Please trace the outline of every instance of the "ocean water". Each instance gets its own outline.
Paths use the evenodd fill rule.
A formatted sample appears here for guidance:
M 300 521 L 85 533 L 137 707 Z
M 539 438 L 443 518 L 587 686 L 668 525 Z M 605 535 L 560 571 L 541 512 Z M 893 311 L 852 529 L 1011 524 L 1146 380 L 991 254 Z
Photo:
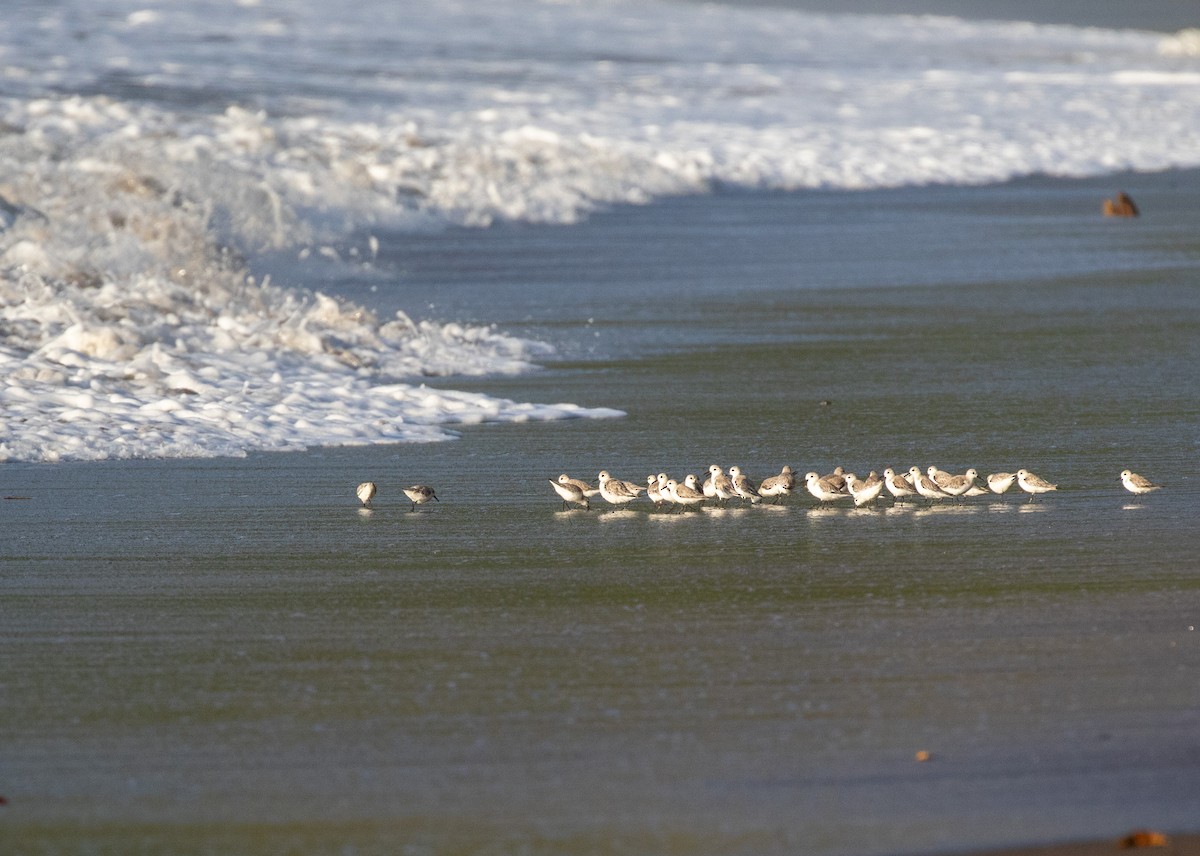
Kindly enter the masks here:
M 311 3 L 100 4 L 25 5 L 4 30 L 0 354 L 4 362 L 0 538 L 0 849 L 16 853 L 920 853 L 1115 836 L 1137 827 L 1192 831 L 1200 811 L 1198 484 L 1200 288 L 1195 39 L 1186 33 L 666 4 L 362 4 L 338 17 Z M 1036 471 L 1060 485 L 1052 495 L 826 509 L 800 493 L 783 504 L 673 514 L 635 507 L 562 511 L 549 477 L 702 472 L 712 463 L 769 472 L 923 466 Z M 1137 220 L 1101 218 L 1100 202 L 1124 189 L 1142 206 Z M 1116 475 L 1130 466 L 1167 486 L 1143 498 L 1124 493 Z M 436 484 L 440 501 L 411 512 L 401 486 Z M 373 509 L 361 509 L 352 489 L 367 478 L 380 485 Z

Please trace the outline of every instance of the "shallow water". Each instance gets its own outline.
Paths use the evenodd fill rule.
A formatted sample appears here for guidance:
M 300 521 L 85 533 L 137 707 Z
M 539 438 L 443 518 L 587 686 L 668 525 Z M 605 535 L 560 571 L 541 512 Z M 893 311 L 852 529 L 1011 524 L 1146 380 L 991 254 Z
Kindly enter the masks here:
M 378 272 L 324 286 L 377 306 L 450 319 L 497 321 L 504 331 L 554 341 L 563 358 L 533 376 L 446 384 L 521 399 L 618 407 L 627 418 L 466 428 L 454 443 L 332 449 L 231 460 L 4 466 L 0 510 L 0 746 L 0 841 L 12 852 L 146 852 L 907 853 L 1117 834 L 1133 826 L 1191 829 L 1200 813 L 1200 674 L 1197 451 L 1200 342 L 1194 172 L 1083 182 L 1032 179 L 999 187 L 789 195 L 734 192 L 608 212 L 579 227 L 509 226 L 386 238 Z M 1033 469 L 1061 486 L 1033 503 L 1016 494 L 930 507 L 820 508 L 801 495 L 780 506 L 667 515 L 648 508 L 562 512 L 547 477 L 701 472 L 712 462 L 750 470 L 910 467 Z M 1144 208 L 1139 221 L 1104 221 L 1097 210 L 1119 181 Z M 1168 485 L 1164 491 L 1134 499 L 1116 481 L 1126 465 Z M 418 480 L 436 484 L 441 500 L 412 513 L 398 488 Z M 374 511 L 358 509 L 352 487 L 368 477 L 380 485 Z

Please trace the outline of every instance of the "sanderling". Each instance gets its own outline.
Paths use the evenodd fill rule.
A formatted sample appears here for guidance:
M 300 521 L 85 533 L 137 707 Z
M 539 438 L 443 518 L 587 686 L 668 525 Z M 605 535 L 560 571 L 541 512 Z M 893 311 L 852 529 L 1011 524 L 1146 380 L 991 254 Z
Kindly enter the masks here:
M 1034 496 L 1038 494 L 1057 490 L 1057 485 L 1050 483 L 1044 479 L 1024 469 L 1019 469 L 1016 475 L 1019 487 L 1024 491 L 1030 494 L 1031 501 Z
M 678 484 L 677 480 L 672 480 L 664 473 L 659 473 L 657 477 L 657 486 L 664 505 L 669 508 L 679 504 L 678 500 L 672 487 L 672 483 Z
M 935 466 L 930 465 L 927 469 L 925 474 L 940 488 L 944 489 L 946 484 L 954 475 Z
M 726 475 L 720 466 L 714 464 L 710 466 L 709 470 L 715 496 L 724 506 L 729 499 L 737 497 L 737 493 L 732 480 L 729 475 Z
M 998 472 L 987 475 L 986 479 L 989 490 L 997 494 L 1003 494 L 1013 485 L 1017 477 L 1015 473 L 1003 472 Z
M 558 481 L 563 484 L 572 484 L 579 488 L 585 497 L 590 498 L 599 494 L 599 489 L 583 480 L 570 477 L 565 472 L 558 477 Z
M 758 490 L 759 495 L 765 498 L 781 498 L 791 493 L 795 483 L 793 472 L 790 466 L 784 465 L 779 474 L 767 478 L 759 485 Z
M 371 502 L 377 491 L 375 483 L 367 481 L 358 485 L 356 489 L 356 495 L 364 506 L 370 507 Z
M 558 480 L 547 479 L 550 484 L 562 499 L 564 510 L 570 507 L 567 503 L 575 503 L 581 505 L 585 508 L 590 508 L 589 500 L 579 485 L 561 475 Z
M 820 477 L 816 472 L 808 472 L 805 477 L 806 487 L 810 494 L 823 503 L 849 497 L 849 494 L 843 492 L 833 485 L 828 479 Z
M 885 487 L 883 481 L 878 479 L 871 481 L 860 479 L 854 474 L 850 473 L 845 475 L 847 487 L 856 507 L 860 507 L 875 500 Z
M 664 501 L 658 485 L 657 475 L 651 474 L 646 479 L 647 485 L 646 490 L 647 498 L 651 500 L 657 507 L 661 508 Z
M 637 483 L 626 481 L 622 482 L 626 488 L 636 494 L 640 494 L 646 488 Z
M 978 474 L 977 469 L 971 468 L 961 475 L 953 475 L 944 481 L 939 483 L 939 487 L 945 492 L 954 497 L 961 497 L 967 493 L 975 484 Z
M 697 478 L 693 475 L 688 475 L 683 484 L 679 484 L 672 480 L 668 482 L 669 487 L 677 502 L 683 507 L 695 507 L 700 505 L 705 498 L 703 493 L 697 486 Z
M 832 472 L 819 478 L 827 482 L 839 491 L 844 491 L 846 486 L 845 471 L 842 466 L 837 466 Z
M 752 504 L 760 502 L 762 497 L 758 495 L 755 487 L 747 476 L 742 472 L 738 466 L 734 465 L 729 468 L 729 478 L 732 483 L 734 491 L 738 497 L 747 500 Z
M 403 491 L 413 504 L 410 510 L 415 510 L 418 504 L 423 504 L 431 500 L 440 501 L 436 495 L 434 489 L 427 485 L 418 484 L 403 489 Z
M 665 472 L 659 472 L 656 477 L 656 485 L 662 500 L 663 506 L 667 507 L 677 504 L 677 500 L 668 485 L 670 479 Z
M 1136 494 L 1144 494 L 1161 488 L 1162 486 L 1151 482 L 1142 476 L 1127 469 L 1121 472 L 1120 477 L 1123 486 L 1129 491 Z
M 886 488 L 896 501 L 900 501 L 910 496 L 917 495 L 912 483 L 904 476 L 896 474 L 893 468 L 889 467 L 884 470 L 884 480 Z
M 607 471 L 601 471 L 598 476 L 600 494 L 609 503 L 615 505 L 622 505 L 635 500 L 642 489 L 641 487 L 624 481 L 612 478 Z
M 922 473 L 918 467 L 912 466 L 908 473 L 915 490 L 922 496 L 931 501 L 938 499 L 948 498 L 949 494 L 944 491 L 931 479 L 926 474 Z

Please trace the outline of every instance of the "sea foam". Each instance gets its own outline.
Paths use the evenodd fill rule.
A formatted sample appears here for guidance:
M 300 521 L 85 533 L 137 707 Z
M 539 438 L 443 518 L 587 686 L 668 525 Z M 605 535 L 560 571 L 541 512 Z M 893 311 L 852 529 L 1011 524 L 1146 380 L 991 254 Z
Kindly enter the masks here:
M 207 0 L 176 4 L 98 0 L 71 10 L 34 3 L 7 19 L 0 43 L 0 396 L 6 417 L 0 457 L 24 460 L 216 454 L 317 445 L 439 439 L 458 423 L 615 415 L 615 411 L 563 405 L 530 405 L 420 386 L 421 378 L 527 371 L 554 357 L 553 348 L 490 328 L 373 314 L 296 282 L 250 276 L 247 261 L 268 251 L 333 264 L 368 264 L 378 245 L 332 248 L 347 235 L 512 220 L 571 223 L 597 208 L 730 185 L 786 189 L 982 183 L 1035 173 L 1073 176 L 1200 164 L 1200 66 L 1194 33 L 1155 34 L 919 17 L 854 17 L 648 2 L 545 3 L 534 0 L 428 3 L 367 0 L 337 14 L 316 0 L 265 3 Z

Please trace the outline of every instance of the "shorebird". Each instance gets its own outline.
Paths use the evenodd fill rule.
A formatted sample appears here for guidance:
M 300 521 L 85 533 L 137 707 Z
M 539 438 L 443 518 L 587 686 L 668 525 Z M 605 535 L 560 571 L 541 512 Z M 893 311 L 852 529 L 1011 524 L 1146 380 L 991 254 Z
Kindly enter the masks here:
M 886 488 L 896 501 L 900 501 L 910 496 L 916 495 L 916 492 L 911 482 L 903 475 L 896 474 L 893 468 L 889 467 L 884 470 L 884 480 Z
M 837 491 L 844 491 L 846 486 L 845 471 L 842 466 L 837 466 L 832 472 L 820 477 L 825 481 L 832 485 Z
M 877 478 L 873 481 L 858 479 L 854 473 L 846 474 L 846 484 L 850 494 L 853 498 L 856 508 L 876 500 L 884 488 L 884 482 Z
M 795 484 L 793 472 L 790 466 L 784 465 L 779 474 L 766 479 L 759 485 L 757 493 L 764 498 L 781 498 L 790 494 Z
M 928 466 L 926 473 L 931 480 L 940 488 L 945 489 L 946 482 L 953 478 L 953 474 L 946 471 L 942 470 L 935 466 Z
M 732 480 L 729 475 L 726 475 L 720 466 L 713 464 L 709 469 L 711 481 L 715 498 L 725 505 L 729 499 L 737 497 L 737 493 Z
M 849 497 L 850 496 L 837 488 L 826 478 L 822 478 L 815 472 L 808 472 L 805 477 L 806 487 L 810 494 L 821 502 L 827 502 Z
M 761 498 L 758 494 L 755 487 L 744 473 L 743 474 L 737 465 L 729 467 L 729 477 L 731 481 L 735 492 L 737 496 L 748 501 L 752 504 L 760 502 Z
M 626 481 L 621 482 L 628 490 L 632 491 L 635 495 L 640 493 L 645 490 L 645 487 L 637 483 Z
M 1015 482 L 1017 477 L 1015 473 L 1003 472 L 989 474 L 986 479 L 988 487 L 993 493 L 1002 494 L 1006 492 Z
M 1162 486 L 1151 482 L 1142 476 L 1127 469 L 1121 472 L 1120 477 L 1123 486 L 1129 491 L 1136 494 L 1144 494 L 1161 488 Z
M 917 493 L 931 501 L 941 499 L 948 498 L 949 494 L 944 491 L 931 479 L 926 475 L 920 471 L 919 467 L 914 466 L 909 469 L 909 476 Z
M 656 485 L 664 505 L 674 504 L 675 500 L 671 495 L 667 486 L 669 478 L 665 472 L 659 472 L 656 477 Z
M 668 481 L 669 488 L 677 503 L 684 507 L 698 507 L 705 498 L 703 493 L 697 486 L 697 478 L 693 475 L 688 475 L 683 484 L 679 484 L 673 480 Z
M 661 508 L 663 504 L 664 500 L 658 485 L 657 475 L 651 474 L 646 477 L 647 486 L 646 489 L 647 498 L 651 500 L 657 508 Z
M 975 481 L 979 475 L 976 469 L 971 468 L 961 475 L 954 475 L 939 484 L 943 491 L 954 497 L 962 497 L 972 488 L 976 486 Z
M 615 505 L 623 505 L 636 499 L 642 488 L 638 485 L 612 478 L 607 471 L 601 471 L 598 477 L 600 494 L 609 503 Z
M 575 486 L 582 492 L 584 496 L 590 499 L 599 493 L 599 489 L 583 480 L 570 477 L 565 472 L 558 477 L 558 482 L 562 484 L 571 484 Z
M 1050 483 L 1044 479 L 1024 469 L 1019 469 L 1016 475 L 1018 485 L 1024 491 L 1030 494 L 1031 500 L 1038 494 L 1057 490 L 1057 485 Z
M 417 505 L 426 503 L 431 500 L 440 501 L 436 495 L 434 489 L 427 485 L 422 485 L 418 484 L 403 489 L 403 491 L 413 504 L 410 510 L 415 510 Z
M 679 504 L 670 486 L 671 479 L 664 473 L 659 473 L 656 477 L 656 485 L 662 500 L 663 506 L 667 508 Z
M 372 500 L 376 493 L 376 487 L 375 483 L 367 481 L 358 485 L 356 489 L 356 495 L 364 506 L 370 507 Z
M 575 503 L 581 505 L 585 508 L 590 508 L 589 500 L 580 486 L 568 478 L 563 474 L 557 481 L 548 479 L 550 484 L 562 499 L 564 511 L 569 508 L 569 503 Z

